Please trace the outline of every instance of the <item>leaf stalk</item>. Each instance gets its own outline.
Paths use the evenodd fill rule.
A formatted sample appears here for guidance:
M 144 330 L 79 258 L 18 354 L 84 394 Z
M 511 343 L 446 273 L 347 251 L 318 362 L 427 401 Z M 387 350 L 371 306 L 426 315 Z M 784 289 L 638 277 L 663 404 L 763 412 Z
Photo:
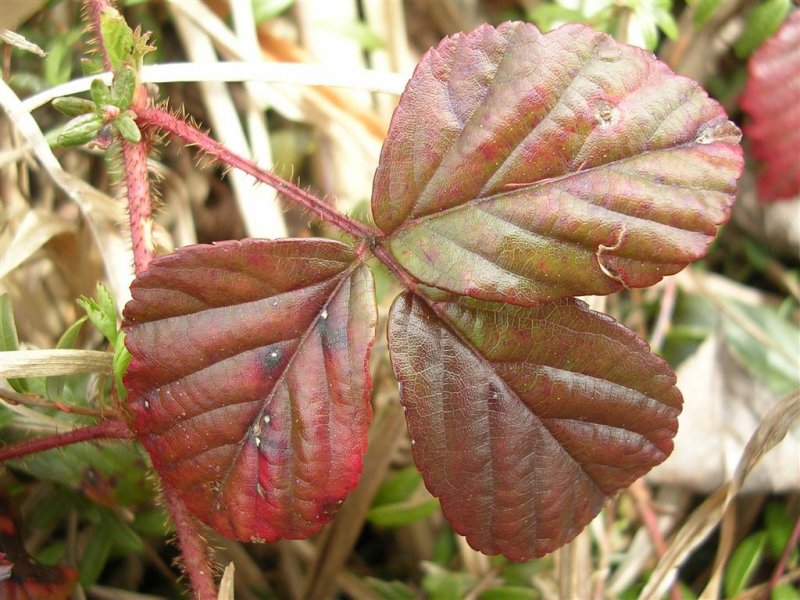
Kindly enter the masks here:
M 358 240 L 380 236 L 379 232 L 370 227 L 348 217 L 306 191 L 233 152 L 203 132 L 162 108 L 150 106 L 139 111 L 137 122 L 140 126 L 161 129 L 179 137 L 185 141 L 195 145 L 207 154 L 224 164 L 238 169 L 250 175 L 260 182 L 267 184 L 296 204 L 317 215 L 320 219 L 333 225 Z
M 115 420 L 107 420 L 91 426 L 79 428 L 63 433 L 40 437 L 0 448 L 0 463 L 31 454 L 69 445 L 81 442 L 103 439 L 134 439 L 134 434 L 126 422 Z
M 165 489 L 163 496 L 166 506 L 175 525 L 184 568 L 188 576 L 196 598 L 200 600 L 215 600 L 217 596 L 217 591 L 209 558 L 208 547 L 198 529 L 196 520 L 192 516 L 178 493 L 173 490 Z

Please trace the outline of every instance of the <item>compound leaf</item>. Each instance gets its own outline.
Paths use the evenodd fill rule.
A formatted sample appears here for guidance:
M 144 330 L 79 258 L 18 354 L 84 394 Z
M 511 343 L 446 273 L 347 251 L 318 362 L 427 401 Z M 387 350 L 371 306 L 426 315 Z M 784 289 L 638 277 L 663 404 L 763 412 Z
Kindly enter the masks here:
M 675 74 L 646 51 L 621 44 L 582 25 L 568 25 L 543 35 L 532 24 L 506 23 L 497 28 L 483 26 L 470 33 L 450 36 L 422 58 L 395 111 L 375 179 L 371 206 L 376 224 L 389 236 L 383 243 L 409 273 L 427 285 L 485 300 L 531 305 L 541 301 L 650 285 L 704 255 L 718 225 L 728 219 L 742 165 L 739 130 L 695 82 Z
M 389 319 L 389 345 L 414 450 L 414 458 L 430 491 L 439 498 L 445 516 L 473 547 L 487 554 L 501 553 L 514 560 L 525 560 L 546 554 L 572 539 L 597 513 L 606 497 L 636 480 L 670 454 L 682 401 L 672 369 L 627 328 L 571 298 L 529 307 L 479 301 L 463 297 L 454 301 L 425 299 L 406 292 L 395 301 Z
M 748 63 L 749 77 L 740 104 L 750 118 L 744 129 L 751 144 L 750 149 L 754 157 L 762 163 L 757 185 L 759 198 L 763 201 L 773 201 L 791 198 L 800 194 L 800 153 L 796 152 L 800 144 L 800 104 L 797 97 L 800 84 L 800 11 L 794 11 L 786 20 L 780 30 L 757 50 Z
M 136 431 L 166 486 L 181 496 L 192 512 L 222 534 L 250 542 L 309 537 L 326 522 L 356 483 L 361 470 L 370 417 L 368 355 L 373 342 L 376 317 L 371 273 L 346 245 L 326 240 L 248 240 L 192 247 L 155 259 L 147 272 L 137 278 L 131 289 L 133 298 L 125 310 L 126 345 L 133 356 L 124 379 Z

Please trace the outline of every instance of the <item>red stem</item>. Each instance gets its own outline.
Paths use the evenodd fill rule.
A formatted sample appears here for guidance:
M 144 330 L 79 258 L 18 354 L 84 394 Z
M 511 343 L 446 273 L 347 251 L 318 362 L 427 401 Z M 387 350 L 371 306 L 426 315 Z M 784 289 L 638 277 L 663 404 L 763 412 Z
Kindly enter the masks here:
M 112 67 L 104 41 L 101 34 L 100 21 L 100 17 L 103 12 L 114 6 L 107 0 L 85 0 L 85 5 L 89 16 L 90 24 L 90 28 L 96 36 L 96 42 L 102 56 L 104 67 L 106 71 L 111 71 Z
M 208 552 L 208 547 L 197 528 L 197 523 L 176 491 L 165 489 L 164 496 L 167 508 L 176 527 L 176 531 L 185 569 L 189 577 L 192 588 L 198 600 L 215 600 L 217 596 L 217 591 L 212 574 Z
M 334 225 L 341 230 L 360 240 L 379 237 L 380 232 L 348 217 L 309 193 L 269 171 L 234 153 L 206 134 L 160 107 L 147 107 L 138 112 L 137 123 L 144 127 L 151 126 L 167 131 L 198 147 L 206 153 L 225 164 L 239 169 L 261 182 L 269 185 L 297 204 L 314 213 L 321 219 Z
M 416 281 L 413 276 L 409 273 L 399 264 L 385 247 L 377 243 L 372 250 L 373 254 L 386 265 L 407 289 L 427 300 L 423 295 L 417 293 L 418 286 Z
M 79 428 L 63 433 L 46 436 L 25 441 L 0 448 L 0 463 L 31 454 L 69 445 L 76 443 L 100 439 L 127 439 L 134 438 L 134 433 L 124 421 L 108 420 L 95 425 Z
M 145 271 L 154 255 L 154 251 L 151 190 L 147 172 L 147 158 L 149 144 L 144 140 L 138 143 L 132 143 L 125 140 L 120 140 L 125 176 L 135 270 L 137 275 Z

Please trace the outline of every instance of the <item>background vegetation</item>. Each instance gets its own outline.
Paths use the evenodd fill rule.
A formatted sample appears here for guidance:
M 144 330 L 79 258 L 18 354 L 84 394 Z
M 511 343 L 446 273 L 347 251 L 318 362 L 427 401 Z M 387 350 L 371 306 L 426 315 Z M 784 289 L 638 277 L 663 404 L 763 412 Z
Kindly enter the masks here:
M 375 415 L 362 483 L 331 524 L 315 540 L 246 545 L 208 535 L 221 565 L 234 562 L 236 598 L 473 598 L 496 599 L 636 597 L 644 588 L 646 596 L 799 598 L 800 560 L 796 549 L 800 511 L 800 431 L 791 423 L 800 410 L 800 328 L 800 214 L 797 198 L 767 205 L 758 201 L 753 164 L 742 180 L 735 214 L 705 261 L 647 291 L 632 291 L 607 298 L 606 310 L 650 341 L 677 369 L 686 404 L 674 458 L 612 501 L 572 544 L 548 557 L 519 565 L 479 554 L 451 532 L 415 471 L 384 344 L 374 350 Z M 446 35 L 485 23 L 524 18 L 547 30 L 564 22 L 585 22 L 624 41 L 649 48 L 677 72 L 696 79 L 742 124 L 738 100 L 748 76 L 747 60 L 794 9 L 788 0 L 483 0 L 127 0 L 121 7 L 129 23 L 151 31 L 157 51 L 147 55 L 145 78 L 158 83 L 158 92 L 231 147 L 332 200 L 348 213 L 366 219 L 374 169 L 393 107 L 420 54 Z M 78 1 L 0 0 L 0 29 L 15 31 L 35 47 L 4 34 L 0 134 L 0 350 L 47 350 L 14 363 L 1 359 L 0 440 L 5 443 L 91 422 L 97 413 L 117 410 L 109 396 L 111 369 L 91 351 L 112 352 L 116 338 L 116 317 L 129 297 L 132 264 L 113 148 L 59 149 L 58 134 L 66 119 L 47 104 L 97 67 L 91 56 Z M 72 597 L 109 598 L 180 597 L 183 593 L 167 522 L 143 451 L 134 443 L 81 444 L 12 461 L 0 472 L 1 514 L 14 515 L 28 552 L 44 565 L 76 566 L 80 584 Z M 194 150 L 173 141 L 151 159 L 150 169 L 160 178 L 156 238 L 162 252 L 188 244 L 235 238 L 330 235 L 263 185 L 204 166 Z M 221 83 L 237 72 L 227 61 L 259 61 L 240 70 L 255 82 Z M 385 318 L 393 283 L 378 277 L 378 301 Z M 758 454 L 788 428 L 788 438 L 748 473 Z M 30 113 L 55 154 L 30 140 Z M 667 577 L 672 566 L 679 568 L 674 587 Z M 9 553 L 9 537 L 0 537 L 1 551 Z

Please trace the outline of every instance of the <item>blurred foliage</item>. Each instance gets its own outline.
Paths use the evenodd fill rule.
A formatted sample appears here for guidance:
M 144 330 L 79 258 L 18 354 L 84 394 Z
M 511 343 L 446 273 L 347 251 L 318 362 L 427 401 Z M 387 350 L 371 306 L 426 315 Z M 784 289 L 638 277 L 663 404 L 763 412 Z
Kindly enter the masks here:
M 80 539 L 78 562 L 83 586 L 105 581 L 115 562 L 133 556 L 145 557 L 156 548 L 169 563 L 174 554 L 163 546 L 171 531 L 164 511 L 156 502 L 155 484 L 147 474 L 148 458 L 135 442 L 74 445 L 12 461 L 3 477 L 8 491 L 23 503 L 25 523 L 35 539 L 44 540 L 32 554 L 44 564 L 53 565 L 66 560 L 68 523 L 73 523 Z M 662 55 L 671 40 L 691 46 L 700 37 L 713 35 L 723 50 L 709 60 L 701 83 L 736 115 L 736 98 L 747 76 L 746 60 L 780 25 L 792 8 L 790 0 L 739 0 L 734 7 L 726 0 L 546 0 L 497 4 L 514 16 L 526 18 L 545 31 L 568 22 L 582 22 Z M 785 301 L 757 307 L 722 298 L 726 313 L 704 296 L 680 291 L 662 353 L 675 366 L 686 360 L 712 331 L 721 326 L 725 345 L 750 374 L 779 395 L 800 387 L 800 374 L 795 363 L 800 337 L 797 302 L 769 276 L 776 264 L 784 267 L 779 277 L 800 281 L 797 258 L 778 255 L 765 240 L 742 239 L 730 231 L 726 240 L 715 245 L 705 267 Z M 404 600 L 414 598 L 463 598 L 481 582 L 462 562 L 463 553 L 452 530 L 438 518 L 438 502 L 426 492 L 421 477 L 406 457 L 382 481 L 366 515 L 371 527 L 392 544 L 384 553 L 388 556 L 397 553 L 404 535 L 415 527 L 427 527 L 433 534 L 426 562 L 407 569 L 389 568 L 379 552 L 354 557 L 352 566 L 376 598 Z M 7 381 L 12 390 L 52 402 L 52 408 L 29 409 L 25 418 L 5 405 L 0 405 L 0 436 L 4 443 L 30 438 L 55 426 L 76 427 L 94 423 L 94 418 L 61 410 L 58 405 L 105 410 L 117 408 L 116 402 L 124 399 L 121 377 L 129 357 L 117 325 L 117 310 L 107 290 L 99 285 L 94 298 L 82 297 L 77 301 L 86 315 L 69 320 L 52 342 L 56 348 L 101 348 L 114 353 L 114 379 L 87 375 L 15 378 Z M 33 93 L 103 69 L 97 56 L 90 54 L 77 2 L 51 0 L 46 10 L 59 12 L 56 19 L 43 12 L 18 28 L 21 34 L 48 52 L 43 60 L 17 48 L 8 49 L 7 83 L 21 95 Z M 742 532 L 724 569 L 724 595 L 729 598 L 767 580 L 789 541 L 795 525 L 797 502 L 783 497 L 772 497 L 748 532 Z M 62 101 L 60 109 L 76 119 L 61 132 L 61 144 L 82 144 L 93 139 L 105 124 L 102 105 L 115 105 L 123 118 L 116 126 L 130 140 L 136 140 L 135 123 L 123 120 L 130 101 L 130 84 L 125 75 L 109 87 L 96 84 L 90 99 Z M 552 585 L 555 569 L 552 557 L 516 564 L 495 557 L 488 560 L 494 579 L 476 596 L 488 600 L 543 598 L 535 581 L 544 575 Z M 149 64 L 184 59 L 174 41 L 174 29 L 163 3 L 150 0 L 122 0 L 125 16 L 152 33 L 157 49 L 142 59 Z M 314 128 L 268 113 L 277 164 L 302 165 L 326 142 Z M 355 42 L 366 53 L 386 49 L 387 41 L 362 18 L 316 24 Z M 610 570 L 621 563 L 638 516 L 620 509 L 609 534 L 614 544 Z M 21 348 L 10 294 L 0 293 L 0 352 Z M 253 0 L 254 18 L 261 25 L 276 19 L 292 19 L 295 0 Z M 408 17 L 424 35 L 407 41 L 418 52 L 441 33 L 417 4 L 405 2 Z M 703 575 L 679 583 L 682 598 L 694 598 L 702 589 L 711 563 L 701 557 Z M 393 281 L 385 269 L 374 269 L 379 299 L 390 298 Z M 781 583 L 771 591 L 771 599 L 800 600 L 796 586 Z M 273 554 L 248 547 L 272 579 L 276 572 Z M 198 104 L 190 86 L 170 90 L 191 108 Z M 620 597 L 634 599 L 647 581 L 646 571 Z M 146 591 L 175 598 L 179 589 L 161 582 Z M 117 62 L 126 61 L 127 31 L 119 29 Z M 651 323 L 660 308 L 660 296 L 642 307 Z M 619 313 L 636 315 L 636 302 L 624 295 Z M 796 573 L 800 565 L 796 547 L 790 551 L 787 570 Z M 367 200 L 352 211 L 360 220 L 370 220 Z M 55 121 L 45 108 L 36 116 L 44 123 Z M 769 345 L 752 336 L 753 327 L 768 337 Z M 680 18 L 684 10 L 692 10 L 688 28 Z M 476 3 L 489 13 L 492 2 Z M 719 38 L 722 31 L 733 32 L 732 39 Z M 71 150 L 85 159 L 90 150 Z M 97 177 L 97 166 L 82 173 Z M 301 217 L 301 232 L 309 229 Z M 172 157 L 165 149 L 163 162 Z

